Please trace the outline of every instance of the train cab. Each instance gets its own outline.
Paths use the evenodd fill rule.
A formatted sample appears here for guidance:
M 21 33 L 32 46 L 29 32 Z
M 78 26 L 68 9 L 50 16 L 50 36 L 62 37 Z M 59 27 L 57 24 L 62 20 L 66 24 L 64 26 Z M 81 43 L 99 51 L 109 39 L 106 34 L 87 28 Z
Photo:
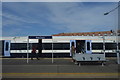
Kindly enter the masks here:
M 11 41 L 9 40 L 1 40 L 0 43 L 0 56 L 5 57 L 10 57 L 10 47 Z

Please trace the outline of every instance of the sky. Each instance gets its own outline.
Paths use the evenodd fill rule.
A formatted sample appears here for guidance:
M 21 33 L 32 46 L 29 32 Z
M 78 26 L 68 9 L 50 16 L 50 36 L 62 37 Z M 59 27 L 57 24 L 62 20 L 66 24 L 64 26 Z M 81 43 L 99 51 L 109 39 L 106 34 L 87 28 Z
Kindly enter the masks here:
M 2 19 L 2 36 L 18 36 L 41 35 L 51 35 L 61 33 L 65 33 L 84 32 L 90 32 L 105 31 L 109 31 L 115 28 L 116 25 L 117 27 L 117 12 L 116 11 L 112 12 L 108 15 L 105 16 L 104 13 L 109 11 L 113 9 L 117 6 L 117 2 L 3 2 L 2 5 L 2 15 L 1 13 Z

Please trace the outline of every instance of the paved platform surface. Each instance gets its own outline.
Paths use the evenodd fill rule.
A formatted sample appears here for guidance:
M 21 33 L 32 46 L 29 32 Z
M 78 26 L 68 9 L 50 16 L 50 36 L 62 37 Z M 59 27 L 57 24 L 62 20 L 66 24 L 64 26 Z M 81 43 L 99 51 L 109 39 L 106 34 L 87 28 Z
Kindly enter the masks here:
M 80 66 L 77 65 L 72 62 L 70 58 L 58 58 L 54 59 L 54 63 L 52 63 L 51 58 L 40 58 L 40 60 L 35 60 L 37 59 L 31 60 L 29 58 L 29 62 L 28 64 L 26 58 L 4 58 L 4 59 L 0 59 L 1 60 L 2 60 L 2 74 L 3 72 L 2 77 L 5 78 L 118 78 L 119 76 L 119 66 L 120 65 L 116 64 L 116 59 L 109 59 L 109 61 L 103 66 L 102 67 L 100 63 L 84 63 Z

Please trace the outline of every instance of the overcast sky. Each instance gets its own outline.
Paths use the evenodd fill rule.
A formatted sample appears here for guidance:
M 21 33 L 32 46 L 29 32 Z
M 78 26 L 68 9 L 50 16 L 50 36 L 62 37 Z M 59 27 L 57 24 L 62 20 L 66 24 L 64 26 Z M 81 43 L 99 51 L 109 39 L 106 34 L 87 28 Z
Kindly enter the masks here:
M 108 15 L 105 16 L 104 13 L 113 9 L 117 6 L 117 1 L 116 3 L 114 2 L 3 2 L 2 5 L 2 26 L 3 36 L 19 36 L 38 35 L 49 35 L 61 33 L 79 32 L 89 32 L 104 31 L 108 31 L 115 28 L 117 19 L 116 18 L 117 10 Z

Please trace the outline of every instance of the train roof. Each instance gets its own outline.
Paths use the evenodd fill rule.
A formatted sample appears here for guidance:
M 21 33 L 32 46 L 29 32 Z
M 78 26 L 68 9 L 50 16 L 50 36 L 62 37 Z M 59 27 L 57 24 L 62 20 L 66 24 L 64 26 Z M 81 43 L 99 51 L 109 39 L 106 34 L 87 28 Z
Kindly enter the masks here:
M 92 42 L 102 42 L 103 40 L 103 36 L 53 36 L 52 39 L 44 39 L 41 41 L 46 42 L 70 42 L 70 40 L 92 40 Z M 28 36 L 23 36 L 25 37 L 2 37 L 1 40 L 11 40 L 11 42 L 19 42 L 26 43 L 28 39 Z M 105 41 L 108 42 L 115 42 L 116 40 L 116 36 L 105 36 Z M 29 42 L 38 42 L 38 39 L 29 39 Z

